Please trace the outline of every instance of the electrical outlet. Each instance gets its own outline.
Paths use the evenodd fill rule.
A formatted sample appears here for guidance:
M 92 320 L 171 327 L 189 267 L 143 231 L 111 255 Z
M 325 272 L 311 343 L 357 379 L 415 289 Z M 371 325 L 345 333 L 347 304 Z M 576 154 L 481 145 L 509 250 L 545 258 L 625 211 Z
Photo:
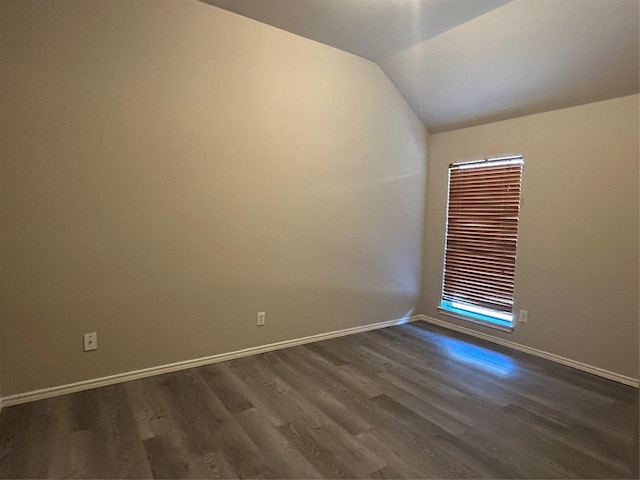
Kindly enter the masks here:
M 528 312 L 525 310 L 520 310 L 519 315 L 519 320 L 518 318 L 519 323 L 527 323 L 528 321 Z
M 264 326 L 265 324 L 265 319 L 266 313 L 264 312 L 258 312 L 257 315 L 257 326 Z
M 88 333 L 84 334 L 84 352 L 88 351 L 97 350 L 98 347 L 97 342 L 97 333 L 95 332 L 91 332 L 93 333 Z

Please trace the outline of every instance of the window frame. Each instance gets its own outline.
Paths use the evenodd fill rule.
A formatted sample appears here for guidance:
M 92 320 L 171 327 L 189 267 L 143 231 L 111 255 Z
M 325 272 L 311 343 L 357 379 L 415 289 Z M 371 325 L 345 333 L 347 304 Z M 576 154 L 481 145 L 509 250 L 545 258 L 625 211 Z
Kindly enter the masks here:
M 524 158 L 521 154 L 502 157 L 490 158 L 450 164 L 448 168 L 447 202 L 440 302 L 437 310 L 442 314 L 508 332 L 512 332 L 516 325 L 515 312 L 515 272 L 522 201 L 522 182 L 524 171 Z M 474 233 L 476 242 L 479 237 L 481 245 L 488 238 L 492 240 L 501 239 L 504 243 L 497 253 L 505 255 L 495 264 L 489 264 L 494 268 L 506 261 L 511 272 L 508 276 L 501 272 L 498 279 L 489 281 L 485 278 L 474 284 L 475 279 L 467 277 L 460 279 L 472 285 L 470 289 L 475 295 L 481 290 L 494 287 L 504 289 L 503 282 L 507 280 L 507 290 L 510 295 L 508 299 L 503 292 L 501 300 L 502 306 L 493 310 L 486 304 L 491 302 L 485 299 L 475 303 L 454 287 L 459 281 L 459 275 L 465 275 L 460 266 L 473 268 L 473 262 L 481 261 L 482 255 L 490 255 L 484 244 L 474 249 L 482 253 L 474 257 L 465 252 L 471 259 L 469 264 L 461 262 L 454 252 L 448 276 L 448 253 L 456 250 L 456 240 L 458 253 L 465 248 L 469 249 L 470 245 L 460 241 L 459 233 L 450 233 L 450 224 L 452 216 L 452 171 L 466 170 L 472 175 L 478 171 L 484 182 L 490 177 L 487 173 L 482 174 L 482 167 L 496 167 L 496 175 L 503 175 L 497 168 L 503 166 L 510 171 L 508 185 L 505 191 L 497 192 L 492 188 L 490 193 L 483 193 L 482 200 L 502 201 L 502 208 L 505 212 L 509 203 L 512 215 L 515 207 L 515 219 L 508 213 L 502 213 L 500 226 L 511 225 L 508 233 L 487 233 L 489 228 L 494 229 L 494 224 L 489 227 L 476 218 L 474 228 L 480 228 L 480 234 Z M 458 191 L 455 195 L 455 202 L 464 204 L 456 213 L 461 212 L 470 200 Z M 460 189 L 465 180 L 458 180 L 455 188 Z M 467 212 L 465 219 L 468 223 L 473 215 Z M 457 232 L 462 226 L 458 222 L 453 230 Z M 514 183 L 517 174 L 517 188 L 510 188 Z M 509 236 L 510 247 L 503 246 Z M 454 247 L 450 248 L 450 240 L 453 240 Z M 511 306 L 507 312 L 505 303 Z M 487 183 L 482 183 L 482 187 L 487 188 Z M 466 236 L 469 232 L 465 230 L 462 235 Z M 510 249 L 514 250 L 512 254 L 508 254 Z M 517 204 L 513 202 L 517 196 Z M 456 302 L 456 294 L 460 298 Z M 514 170 L 513 165 L 519 166 Z M 481 214 L 475 216 L 482 218 Z

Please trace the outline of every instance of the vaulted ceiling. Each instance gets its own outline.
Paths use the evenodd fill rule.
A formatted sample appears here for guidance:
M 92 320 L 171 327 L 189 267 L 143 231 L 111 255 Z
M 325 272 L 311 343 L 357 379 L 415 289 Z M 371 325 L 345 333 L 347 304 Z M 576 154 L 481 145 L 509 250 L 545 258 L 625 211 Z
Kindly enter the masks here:
M 383 69 L 431 132 L 443 131 L 638 93 L 640 81 L 640 0 L 201 0 L 210 4 L 374 61 Z

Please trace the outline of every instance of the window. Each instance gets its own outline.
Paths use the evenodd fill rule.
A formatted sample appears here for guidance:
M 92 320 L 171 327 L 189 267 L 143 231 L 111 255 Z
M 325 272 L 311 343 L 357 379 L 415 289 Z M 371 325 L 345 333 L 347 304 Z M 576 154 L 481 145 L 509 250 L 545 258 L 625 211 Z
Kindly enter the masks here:
M 517 241 L 523 162 L 523 158 L 519 156 L 451 164 L 449 168 L 449 180 L 442 297 L 439 311 L 443 313 L 509 331 L 513 329 L 513 300 Z

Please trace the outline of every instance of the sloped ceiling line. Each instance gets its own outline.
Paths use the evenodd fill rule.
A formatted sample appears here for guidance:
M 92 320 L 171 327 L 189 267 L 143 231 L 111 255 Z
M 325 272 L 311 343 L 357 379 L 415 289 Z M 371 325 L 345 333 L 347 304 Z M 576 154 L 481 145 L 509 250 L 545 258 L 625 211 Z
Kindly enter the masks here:
M 640 1 L 636 0 L 238 0 L 200 0 L 212 5 L 363 57 L 378 63 L 409 103 L 430 132 L 438 132 L 634 94 L 640 90 Z

